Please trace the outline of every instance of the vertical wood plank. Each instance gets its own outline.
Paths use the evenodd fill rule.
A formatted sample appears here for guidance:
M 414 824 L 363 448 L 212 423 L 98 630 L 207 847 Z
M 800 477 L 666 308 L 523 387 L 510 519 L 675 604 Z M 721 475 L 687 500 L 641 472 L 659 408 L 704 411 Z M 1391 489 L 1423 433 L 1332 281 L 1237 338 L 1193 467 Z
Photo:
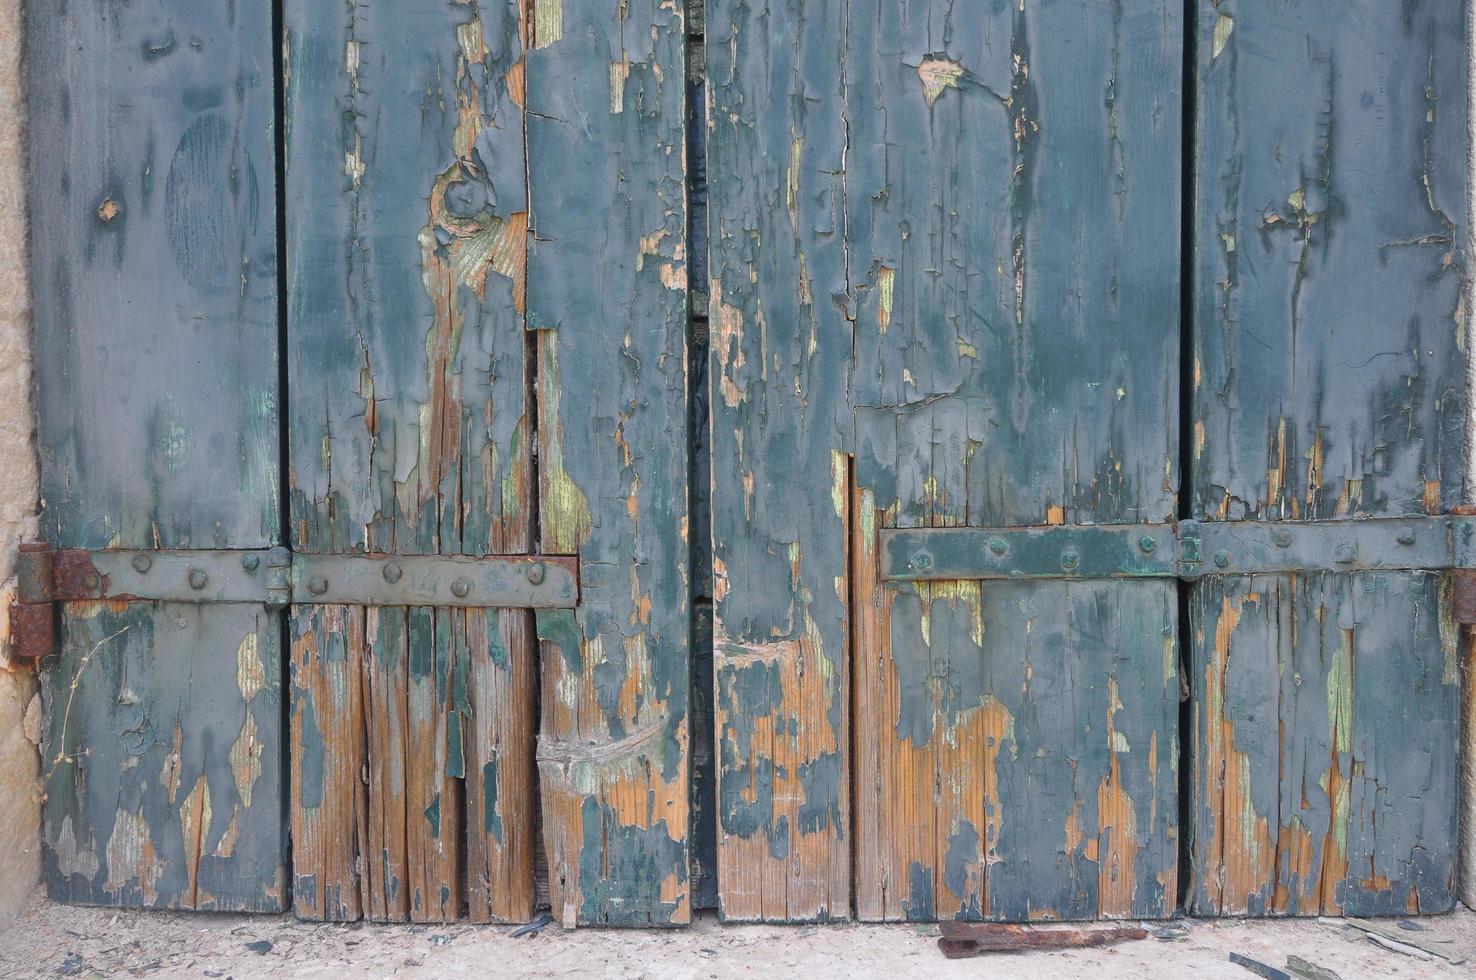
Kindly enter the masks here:
M 651 0 L 601 5 L 535 0 L 527 76 L 527 129 L 532 225 L 528 286 L 528 325 L 537 335 L 540 548 L 581 557 L 580 610 L 538 615 L 543 661 L 539 770 L 553 912 L 564 924 L 677 925 L 690 918 L 687 777 L 688 610 L 684 86 L 683 6 Z
M 528 348 L 524 327 L 528 211 L 523 126 L 525 17 L 519 1 L 318 4 L 297 0 L 286 4 L 288 198 L 297 203 L 288 216 L 293 544 L 304 553 L 527 554 L 533 545 L 532 419 Z M 468 686 L 474 674 L 486 681 L 484 614 L 421 608 L 358 611 L 370 637 L 352 653 L 365 678 L 370 834 L 353 838 L 367 916 L 433 922 L 460 916 L 465 894 L 462 839 L 494 832 L 464 808 L 485 797 L 466 767 L 471 734 L 501 738 L 532 730 L 536 702 L 519 684 L 483 684 L 474 702 Z M 534 782 L 527 766 L 498 773 L 502 833 L 517 833 L 518 843 L 469 838 L 464 850 L 479 857 L 478 898 L 469 905 L 476 917 L 531 914 Z M 506 655 L 522 669 L 537 655 L 530 630 L 511 631 Z M 347 746 L 358 735 L 337 730 L 328 737 Z
M 466 734 L 466 791 L 467 851 L 466 886 L 470 919 L 479 922 L 523 922 L 533 918 L 536 811 L 531 800 L 522 797 L 535 782 L 535 742 L 537 734 L 531 711 L 504 712 L 504 705 L 537 704 L 537 666 L 529 656 L 516 656 L 514 652 L 534 649 L 536 639 L 532 614 L 522 610 L 467 611 L 466 618 L 470 719 L 474 726 Z
M 291 734 L 291 821 L 293 848 L 293 907 L 299 916 L 330 921 L 353 921 L 363 914 L 364 899 L 360 863 L 360 841 L 368 837 L 365 785 L 361 778 L 366 754 L 360 659 L 364 639 L 359 609 L 326 604 L 297 610 L 290 618 L 292 659 Z
M 843 302 L 847 279 L 843 201 L 846 135 L 841 69 L 835 55 L 846 34 L 844 3 L 788 2 L 759 7 L 721 1 L 708 9 L 710 284 L 714 599 L 714 697 L 718 775 L 718 888 L 720 913 L 728 921 L 808 921 L 850 917 L 849 655 L 848 558 L 851 327 Z
M 1226 0 L 1197 7 L 1193 511 L 1204 519 L 1300 520 L 1441 513 L 1460 502 L 1466 310 L 1463 305 L 1467 64 L 1460 5 L 1314 4 L 1272 9 Z M 1435 577 L 1420 572 L 1297 576 L 1214 577 L 1197 585 L 1191 606 L 1195 698 L 1192 910 L 1205 915 L 1394 914 L 1450 908 L 1455 865 L 1456 789 L 1451 779 L 1459 714 L 1454 634 Z
M 28 11 L 32 258 L 44 534 L 62 548 L 260 548 L 279 541 L 274 127 L 270 9 L 262 5 L 141 3 L 41 4 Z M 59 654 L 43 667 L 46 738 L 45 876 L 53 898 L 88 904 L 273 911 L 286 903 L 286 838 L 281 817 L 282 744 L 280 618 L 258 606 L 210 607 L 142 603 L 70 604 L 63 610 Z

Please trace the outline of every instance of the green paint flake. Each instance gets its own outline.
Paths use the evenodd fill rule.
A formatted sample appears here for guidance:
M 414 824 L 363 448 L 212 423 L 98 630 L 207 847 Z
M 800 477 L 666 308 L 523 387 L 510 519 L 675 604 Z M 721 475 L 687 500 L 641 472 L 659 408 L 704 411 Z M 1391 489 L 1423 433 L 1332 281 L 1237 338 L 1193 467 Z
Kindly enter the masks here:
M 1212 61 L 1218 59 L 1225 47 L 1234 29 L 1234 19 L 1226 14 L 1220 13 L 1213 30 L 1212 53 Z
M 423 812 L 434 838 L 439 838 L 441 833 L 441 797 L 438 792 L 434 797 L 432 802 Z
M 964 68 L 956 62 L 942 58 L 931 57 L 923 59 L 916 70 L 923 85 L 926 102 L 930 107 L 939 99 L 946 88 L 957 88 L 957 83 L 964 73 Z

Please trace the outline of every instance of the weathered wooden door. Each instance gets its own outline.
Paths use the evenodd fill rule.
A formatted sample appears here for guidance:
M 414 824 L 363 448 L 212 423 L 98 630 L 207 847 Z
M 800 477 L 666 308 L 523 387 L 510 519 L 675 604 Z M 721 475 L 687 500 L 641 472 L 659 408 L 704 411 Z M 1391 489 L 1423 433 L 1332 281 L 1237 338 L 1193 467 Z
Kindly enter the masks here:
M 1185 901 L 1199 914 L 1375 913 L 1449 908 L 1454 865 L 1456 637 L 1439 574 L 1465 527 L 1436 518 L 1459 502 L 1464 350 L 1462 150 L 1466 100 L 1460 5 L 1033 0 L 992 3 L 787 2 L 759 7 L 719 0 L 708 7 L 709 150 L 720 907 L 728 919 L 1032 919 L 1163 916 Z
M 536 909 L 535 850 L 546 849 L 548 901 L 565 924 L 672 925 L 690 918 L 687 848 L 688 539 L 686 425 L 685 33 L 681 8 L 652 1 L 599 6 L 423 1 L 382 5 L 307 3 L 154 3 L 39 5 L 30 22 L 36 160 L 35 175 L 39 353 L 50 543 L 66 548 L 35 592 L 64 600 L 60 656 L 48 661 L 47 877 L 57 898 L 107 904 L 294 911 L 318 919 L 523 921 Z
M 29 27 L 37 348 L 47 543 L 24 563 L 25 623 L 60 630 L 45 673 L 46 879 L 55 898 L 95 904 L 294 912 L 315 919 L 522 921 L 546 902 L 564 924 L 680 925 L 712 897 L 727 920 L 1040 919 L 1441 911 L 1452 904 L 1458 671 L 1448 569 L 1476 569 L 1476 519 L 1459 515 L 1465 430 L 1465 58 L 1460 4 L 1249 0 L 792 0 L 683 3 L 446 0 L 360 2 L 33 4 Z M 689 445 L 690 404 L 711 406 L 708 436 Z

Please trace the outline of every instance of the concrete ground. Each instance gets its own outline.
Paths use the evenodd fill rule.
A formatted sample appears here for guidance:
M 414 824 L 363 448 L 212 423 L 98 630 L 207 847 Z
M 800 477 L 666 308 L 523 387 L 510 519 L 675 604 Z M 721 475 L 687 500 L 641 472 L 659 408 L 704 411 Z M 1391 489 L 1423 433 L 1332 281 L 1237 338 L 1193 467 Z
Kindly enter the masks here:
M 1228 960 L 1233 951 L 1282 970 L 1291 954 L 1344 978 L 1476 978 L 1476 914 L 1468 910 L 1414 920 L 1376 920 L 1384 929 L 1468 962 L 1457 964 L 1415 949 L 1408 953 L 1382 949 L 1345 920 L 1255 921 L 1182 920 L 1148 925 L 1157 935 L 1107 948 L 1003 954 L 949 962 L 938 952 L 936 925 L 724 926 L 706 913 L 689 929 L 669 931 L 562 930 L 550 925 L 536 935 L 514 938 L 509 927 L 328 925 L 300 922 L 290 917 L 131 912 L 64 907 L 36 899 L 22 918 L 0 933 L 0 977 L 129 977 L 601 977 L 704 978 L 749 976 L 819 978 L 889 977 L 1094 978 L 1160 977 L 1247 980 L 1255 975 Z

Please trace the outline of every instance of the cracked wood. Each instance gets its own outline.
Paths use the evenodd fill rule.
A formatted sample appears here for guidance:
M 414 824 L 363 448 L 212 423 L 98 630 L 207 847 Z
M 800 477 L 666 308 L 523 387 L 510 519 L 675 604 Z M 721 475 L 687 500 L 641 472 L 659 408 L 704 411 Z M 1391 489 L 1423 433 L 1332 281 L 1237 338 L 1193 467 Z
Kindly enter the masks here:
M 689 653 L 685 79 L 685 34 L 681 4 L 652 0 L 597 5 L 535 0 L 527 68 L 527 129 L 531 209 L 527 313 L 537 350 L 540 546 L 544 552 L 580 556 L 581 604 L 576 611 L 539 611 L 536 626 L 542 649 L 542 706 L 538 766 L 553 915 L 566 925 L 668 926 L 689 922 L 691 907 L 688 855 L 688 729 Z
M 528 16 L 516 0 L 324 4 L 292 0 L 285 23 L 292 542 L 298 552 L 481 555 L 533 551 L 533 422 L 529 348 L 524 329 L 528 213 L 523 105 Z M 528 611 L 326 606 L 292 614 L 295 909 L 310 918 L 442 921 L 468 914 L 475 921 L 525 921 L 533 916 L 535 643 Z

